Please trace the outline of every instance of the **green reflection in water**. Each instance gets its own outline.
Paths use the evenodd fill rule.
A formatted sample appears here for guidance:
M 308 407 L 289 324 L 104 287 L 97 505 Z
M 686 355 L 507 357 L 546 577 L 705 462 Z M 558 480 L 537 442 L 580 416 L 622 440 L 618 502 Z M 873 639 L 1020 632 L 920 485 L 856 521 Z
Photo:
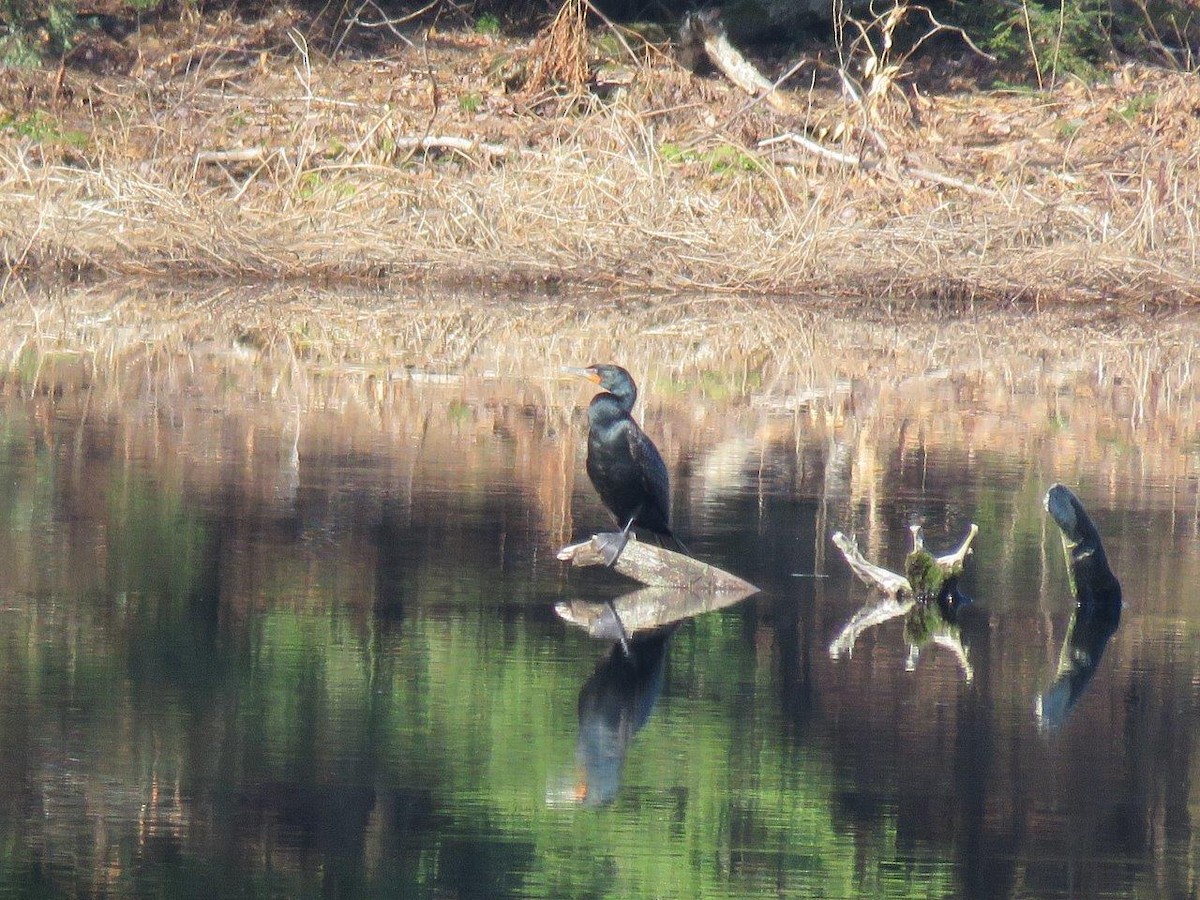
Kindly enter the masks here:
M 222 595 L 221 571 L 234 564 L 218 522 L 205 520 L 180 490 L 135 470 L 113 474 L 83 544 L 35 566 L 42 545 L 28 537 L 56 519 L 65 501 L 52 453 L 32 453 L 23 436 L 3 464 L 17 474 L 0 498 L 6 520 L 28 522 L 25 536 L 10 530 L 5 551 L 24 548 L 20 583 L 56 586 L 42 595 L 30 589 L 1 619 L 4 778 L 0 879 L 20 893 L 284 895 L 358 894 L 564 897 L 947 896 L 953 892 L 950 862 L 903 862 L 890 827 L 874 833 L 870 865 L 833 820 L 834 769 L 821 750 L 790 745 L 771 698 L 780 694 L 771 668 L 744 652 L 744 623 L 737 614 L 708 616 L 687 625 L 671 641 L 666 695 L 629 749 L 622 792 L 602 811 L 547 804 L 548 790 L 573 775 L 578 692 L 604 648 L 566 634 L 513 625 L 497 612 L 495 573 L 452 552 L 413 560 L 405 616 L 388 626 L 341 603 L 335 587 L 361 559 L 332 547 L 316 563 L 288 545 L 254 597 Z M 98 543 L 104 564 L 82 576 L 87 545 Z

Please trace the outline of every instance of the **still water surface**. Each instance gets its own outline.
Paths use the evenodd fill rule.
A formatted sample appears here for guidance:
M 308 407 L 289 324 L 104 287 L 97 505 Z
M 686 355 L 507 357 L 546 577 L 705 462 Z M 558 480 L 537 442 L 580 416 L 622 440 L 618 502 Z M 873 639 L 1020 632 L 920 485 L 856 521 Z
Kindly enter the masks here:
M 6 376 L 0 422 L 0 888 L 2 896 L 785 897 L 1194 897 L 1200 884 L 1200 554 L 1194 388 L 1182 363 L 1158 360 L 1160 381 L 1141 384 L 1092 362 L 1024 375 L 989 359 L 900 379 L 775 379 L 765 357 L 737 373 L 646 374 L 639 410 L 672 469 L 676 527 L 694 553 L 757 584 L 761 594 L 637 642 L 634 661 L 557 618 L 556 602 L 613 598 L 633 586 L 608 573 L 566 572 L 556 548 L 610 523 L 582 473 L 587 387 L 533 364 L 525 375 L 462 371 L 341 385 L 326 372 L 291 373 L 288 390 L 263 361 L 207 352 L 143 369 L 117 371 L 74 359 Z M 916 521 L 935 551 L 955 546 L 972 522 L 981 527 L 963 584 L 976 602 L 954 635 L 962 652 L 930 642 L 913 651 L 900 618 L 862 632 L 851 653 L 829 653 L 846 622 L 875 597 L 851 575 L 829 536 L 854 532 L 868 558 L 899 570 Z M 1056 480 L 1072 486 L 1097 522 L 1127 605 L 1090 683 L 1057 728 L 1039 727 L 1034 703 L 1053 681 L 1072 608 L 1061 544 L 1041 498 Z

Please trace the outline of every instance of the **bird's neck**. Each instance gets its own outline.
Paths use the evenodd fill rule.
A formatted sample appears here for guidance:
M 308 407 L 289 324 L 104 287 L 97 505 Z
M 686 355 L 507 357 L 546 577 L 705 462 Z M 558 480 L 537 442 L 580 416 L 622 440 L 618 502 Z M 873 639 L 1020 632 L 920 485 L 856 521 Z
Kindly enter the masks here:
M 605 392 L 595 396 L 589 405 L 589 419 L 592 425 L 599 427 L 610 425 L 629 418 L 629 410 L 632 405 L 632 399 L 627 405 L 620 396 Z
M 637 398 L 637 388 L 631 383 L 627 383 L 616 387 L 599 395 L 596 399 L 606 396 L 613 398 L 620 408 L 627 413 L 631 411 Z

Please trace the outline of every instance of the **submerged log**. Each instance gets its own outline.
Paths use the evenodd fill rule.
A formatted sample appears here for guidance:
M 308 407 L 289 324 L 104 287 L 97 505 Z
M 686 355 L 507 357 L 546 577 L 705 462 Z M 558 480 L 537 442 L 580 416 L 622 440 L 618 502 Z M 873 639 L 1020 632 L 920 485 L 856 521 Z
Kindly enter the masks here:
M 925 550 L 921 526 L 911 526 L 914 548 L 906 560 L 906 572 L 918 580 L 916 584 L 910 583 L 910 578 L 869 562 L 862 554 L 855 539 L 837 531 L 831 539 L 842 553 L 852 570 L 863 582 L 889 596 L 899 599 L 914 599 L 936 593 L 946 579 L 961 576 L 966 556 L 971 553 L 971 545 L 978 532 L 978 526 L 972 523 L 967 535 L 957 549 L 945 555 L 934 557 Z
M 646 585 L 682 589 L 701 596 L 729 593 L 756 593 L 758 588 L 746 581 L 723 570 L 688 556 L 639 541 L 632 535 L 612 566 L 613 570 Z M 596 566 L 608 566 L 620 547 L 622 536 L 617 532 L 594 534 L 589 540 L 562 548 L 557 555 L 560 560 L 566 561 L 577 567 Z
M 1040 731 L 1053 731 L 1064 724 L 1092 678 L 1110 639 L 1119 626 L 1122 606 L 1121 585 L 1111 570 L 1098 530 L 1078 498 L 1065 486 L 1056 483 L 1048 492 L 1044 502 L 1047 511 L 1060 529 L 1070 591 L 1075 603 L 1060 652 L 1055 681 L 1035 700 L 1035 714 Z
M 951 651 L 967 682 L 972 681 L 974 672 L 967 651 L 962 642 L 958 618 L 959 607 L 970 601 L 957 591 L 956 584 L 979 528 L 972 523 L 968 534 L 956 551 L 935 558 L 925 547 L 920 526 L 912 526 L 913 549 L 906 558 L 904 576 L 870 562 L 862 555 L 855 540 L 838 531 L 832 538 L 854 572 L 863 582 L 884 594 L 883 598 L 860 609 L 846 624 L 829 646 L 828 652 L 832 660 L 851 655 L 858 638 L 864 631 L 903 615 L 909 650 L 905 670 L 914 671 L 922 648 L 930 644 Z
M 610 602 L 566 601 L 556 604 L 555 611 L 565 621 L 583 629 L 594 638 L 620 641 L 622 625 L 628 636 L 662 628 L 699 615 L 732 606 L 757 592 L 752 586 L 742 591 L 726 591 L 703 594 L 679 588 L 657 586 L 639 588 Z

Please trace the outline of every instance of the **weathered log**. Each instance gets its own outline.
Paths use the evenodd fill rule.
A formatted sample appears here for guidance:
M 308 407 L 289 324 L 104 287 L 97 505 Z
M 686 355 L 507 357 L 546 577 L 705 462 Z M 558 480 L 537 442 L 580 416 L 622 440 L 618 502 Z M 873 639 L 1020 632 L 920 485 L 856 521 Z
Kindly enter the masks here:
M 828 651 L 832 659 L 851 655 L 858 637 L 866 630 L 903 615 L 909 648 L 906 670 L 914 671 L 922 648 L 931 643 L 952 652 L 968 683 L 973 679 L 973 671 L 955 619 L 959 601 L 963 599 L 955 590 L 954 583 L 960 575 L 979 527 L 972 524 L 967 536 L 955 551 L 936 558 L 925 549 L 921 526 L 912 526 L 913 549 L 906 559 L 905 569 L 909 577 L 893 572 L 866 560 L 854 540 L 840 532 L 834 533 L 833 540 L 854 572 L 862 581 L 885 595 L 882 599 L 859 610 L 846 624 L 829 646 Z
M 920 586 L 914 587 L 905 575 L 893 572 L 866 560 L 859 549 L 855 538 L 836 532 L 832 539 L 854 572 L 863 582 L 887 595 L 900 599 L 906 597 L 913 600 L 920 592 Z M 978 525 L 971 524 L 968 534 L 957 549 L 940 557 L 932 557 L 932 561 L 944 577 L 955 577 L 961 574 L 965 559 L 971 552 L 971 545 L 978 532 Z M 919 526 L 911 526 L 914 549 L 909 556 L 910 561 L 914 555 L 924 552 L 923 534 Z M 911 568 L 911 561 L 906 563 L 906 568 Z
M 714 9 L 688 15 L 681 29 L 681 42 L 685 45 L 700 44 L 713 64 L 733 83 L 752 97 L 762 98 L 779 112 L 786 114 L 796 113 L 799 109 L 787 96 L 778 91 L 775 85 L 761 74 L 729 41 L 725 27 L 718 13 Z
M 640 588 L 615 599 L 611 604 L 582 601 L 566 601 L 556 604 L 555 611 L 562 619 L 587 631 L 592 637 L 610 640 L 620 640 L 622 624 L 627 636 L 659 628 L 707 613 L 732 606 L 757 592 L 752 586 L 745 590 L 702 594 L 679 588 L 655 586 Z M 614 610 L 620 621 L 614 618 Z
M 1056 483 L 1045 496 L 1045 508 L 1062 532 L 1063 551 L 1067 566 L 1068 584 L 1075 603 L 1060 652 L 1055 681 L 1035 700 L 1035 714 L 1040 731 L 1053 731 L 1064 724 L 1090 682 L 1110 639 L 1119 626 L 1123 601 L 1120 583 L 1111 570 L 1098 530 L 1078 498 L 1065 486 Z
M 613 570 L 646 585 L 683 589 L 702 596 L 727 593 L 755 593 L 759 589 L 743 579 L 694 558 L 639 541 L 632 535 L 612 566 Z M 619 532 L 594 534 L 589 540 L 562 548 L 557 555 L 560 560 L 566 561 L 577 567 L 596 566 L 608 566 L 620 547 L 622 536 Z

